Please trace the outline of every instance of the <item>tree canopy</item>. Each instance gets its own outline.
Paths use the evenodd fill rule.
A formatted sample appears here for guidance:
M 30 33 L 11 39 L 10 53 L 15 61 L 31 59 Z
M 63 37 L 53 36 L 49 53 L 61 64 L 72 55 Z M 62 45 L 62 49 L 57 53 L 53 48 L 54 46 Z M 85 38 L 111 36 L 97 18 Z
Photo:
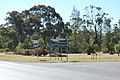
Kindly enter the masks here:
M 58 37 L 68 39 L 69 44 L 69 48 L 70 52 L 75 52 L 73 53 L 81 52 L 85 52 L 85 50 L 91 50 L 91 48 L 96 51 L 99 51 L 113 53 L 115 52 L 114 46 L 120 41 L 120 20 L 115 24 L 111 24 L 112 22 L 112 18 L 108 17 L 108 13 L 102 11 L 104 10 L 100 7 L 94 6 L 92 5 L 85 7 L 85 14 L 81 14 L 79 10 L 74 7 L 76 6 L 74 6 L 70 16 L 70 21 L 66 22 L 64 22 L 62 18 L 58 12 L 56 12 L 55 8 L 54 8 L 50 6 L 40 5 L 36 5 L 30 8 L 31 9 L 20 11 L 22 12 L 14 11 L 8 12 L 6 16 L 6 24 L 1 25 L 0 28 L 0 48 L 8 48 L 13 51 L 14 50 L 20 48 L 25 48 L 23 49 L 32 48 L 32 41 L 34 40 L 38 40 L 39 46 L 41 46 L 47 48 L 48 48 L 49 44 L 51 39 L 54 38 Z

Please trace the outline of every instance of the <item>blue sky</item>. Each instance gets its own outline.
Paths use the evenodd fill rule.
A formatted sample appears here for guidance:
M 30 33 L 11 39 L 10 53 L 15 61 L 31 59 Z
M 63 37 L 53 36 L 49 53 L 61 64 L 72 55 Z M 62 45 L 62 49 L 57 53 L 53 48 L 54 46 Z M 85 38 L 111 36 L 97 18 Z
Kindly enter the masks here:
M 84 13 L 84 8 L 87 6 L 91 5 L 98 6 L 102 7 L 103 11 L 109 13 L 109 16 L 107 17 L 111 17 L 115 18 L 113 19 L 114 20 L 112 21 L 117 23 L 120 18 L 120 0 L 1 0 L 0 5 L 0 24 L 5 23 L 4 19 L 6 18 L 6 13 L 9 12 L 13 11 L 14 10 L 21 12 L 22 11 L 30 8 L 35 5 L 39 5 L 38 4 L 49 6 L 47 5 L 54 7 L 57 13 L 58 12 L 60 14 L 64 21 L 65 22 L 69 21 L 70 17 L 73 7 L 74 5 L 79 11 L 80 9 L 80 14 L 83 15 Z

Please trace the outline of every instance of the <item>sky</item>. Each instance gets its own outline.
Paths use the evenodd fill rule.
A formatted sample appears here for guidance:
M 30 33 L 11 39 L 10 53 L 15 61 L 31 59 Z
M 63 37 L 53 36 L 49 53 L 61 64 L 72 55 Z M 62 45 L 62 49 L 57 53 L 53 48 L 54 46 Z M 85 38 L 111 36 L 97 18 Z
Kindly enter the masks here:
M 80 11 L 80 15 L 84 15 L 85 11 L 84 8 L 87 6 L 93 5 L 96 6 L 101 7 L 103 11 L 109 14 L 108 18 L 109 17 L 113 17 L 113 20 L 111 20 L 115 23 L 117 23 L 120 18 L 120 0 L 1 0 L 0 3 L 0 24 L 4 24 L 5 22 L 5 20 L 3 19 L 5 19 L 7 15 L 6 14 L 7 12 L 16 11 L 20 12 L 27 9 L 27 10 L 34 6 L 35 5 L 44 5 L 48 6 L 48 5 L 55 8 L 56 12 L 60 14 L 60 15 L 63 19 L 64 22 L 66 22 L 70 21 L 70 16 L 74 6 L 75 6 L 76 9 Z

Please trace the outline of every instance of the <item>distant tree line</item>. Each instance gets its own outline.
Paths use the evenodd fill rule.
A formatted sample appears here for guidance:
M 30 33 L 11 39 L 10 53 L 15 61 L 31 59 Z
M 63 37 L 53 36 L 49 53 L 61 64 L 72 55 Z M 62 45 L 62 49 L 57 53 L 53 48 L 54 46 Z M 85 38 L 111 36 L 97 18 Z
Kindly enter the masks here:
M 6 19 L 6 24 L 2 24 L 0 27 L 0 50 L 12 51 L 23 49 L 29 49 L 33 48 L 33 44 L 32 40 L 37 39 L 39 43 L 40 47 L 47 49 L 48 49 L 49 43 L 50 43 L 50 39 L 53 38 L 60 36 L 62 38 L 68 39 L 69 43 L 69 51 L 72 53 L 79 53 L 86 52 L 86 50 L 93 49 L 98 52 L 115 53 L 115 45 L 119 45 L 120 37 L 120 20 L 115 24 L 111 24 L 112 20 L 112 18 L 107 17 L 108 13 L 103 12 L 102 8 L 101 7 L 97 7 L 92 5 L 85 7 L 85 14 L 81 15 L 79 10 L 77 10 L 74 6 L 70 17 L 70 21 L 64 23 L 62 18 L 59 13 L 57 13 L 53 7 L 49 6 L 41 5 L 36 5 L 38 6 L 33 6 L 33 7 L 27 10 L 25 10 L 21 12 L 16 11 L 8 12 L 5 21 Z

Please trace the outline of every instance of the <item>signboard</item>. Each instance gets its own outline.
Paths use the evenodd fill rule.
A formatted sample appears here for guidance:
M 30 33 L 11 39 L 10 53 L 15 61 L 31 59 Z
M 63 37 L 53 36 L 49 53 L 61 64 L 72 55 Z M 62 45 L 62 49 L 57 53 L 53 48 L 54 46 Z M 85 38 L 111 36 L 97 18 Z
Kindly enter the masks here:
M 38 48 L 40 46 L 37 44 L 33 44 L 34 49 L 35 48 Z
M 38 40 L 32 40 L 33 42 L 33 46 L 34 48 L 38 48 L 39 47 Z
M 33 40 L 32 39 L 33 43 L 37 43 L 38 45 L 38 40 Z

